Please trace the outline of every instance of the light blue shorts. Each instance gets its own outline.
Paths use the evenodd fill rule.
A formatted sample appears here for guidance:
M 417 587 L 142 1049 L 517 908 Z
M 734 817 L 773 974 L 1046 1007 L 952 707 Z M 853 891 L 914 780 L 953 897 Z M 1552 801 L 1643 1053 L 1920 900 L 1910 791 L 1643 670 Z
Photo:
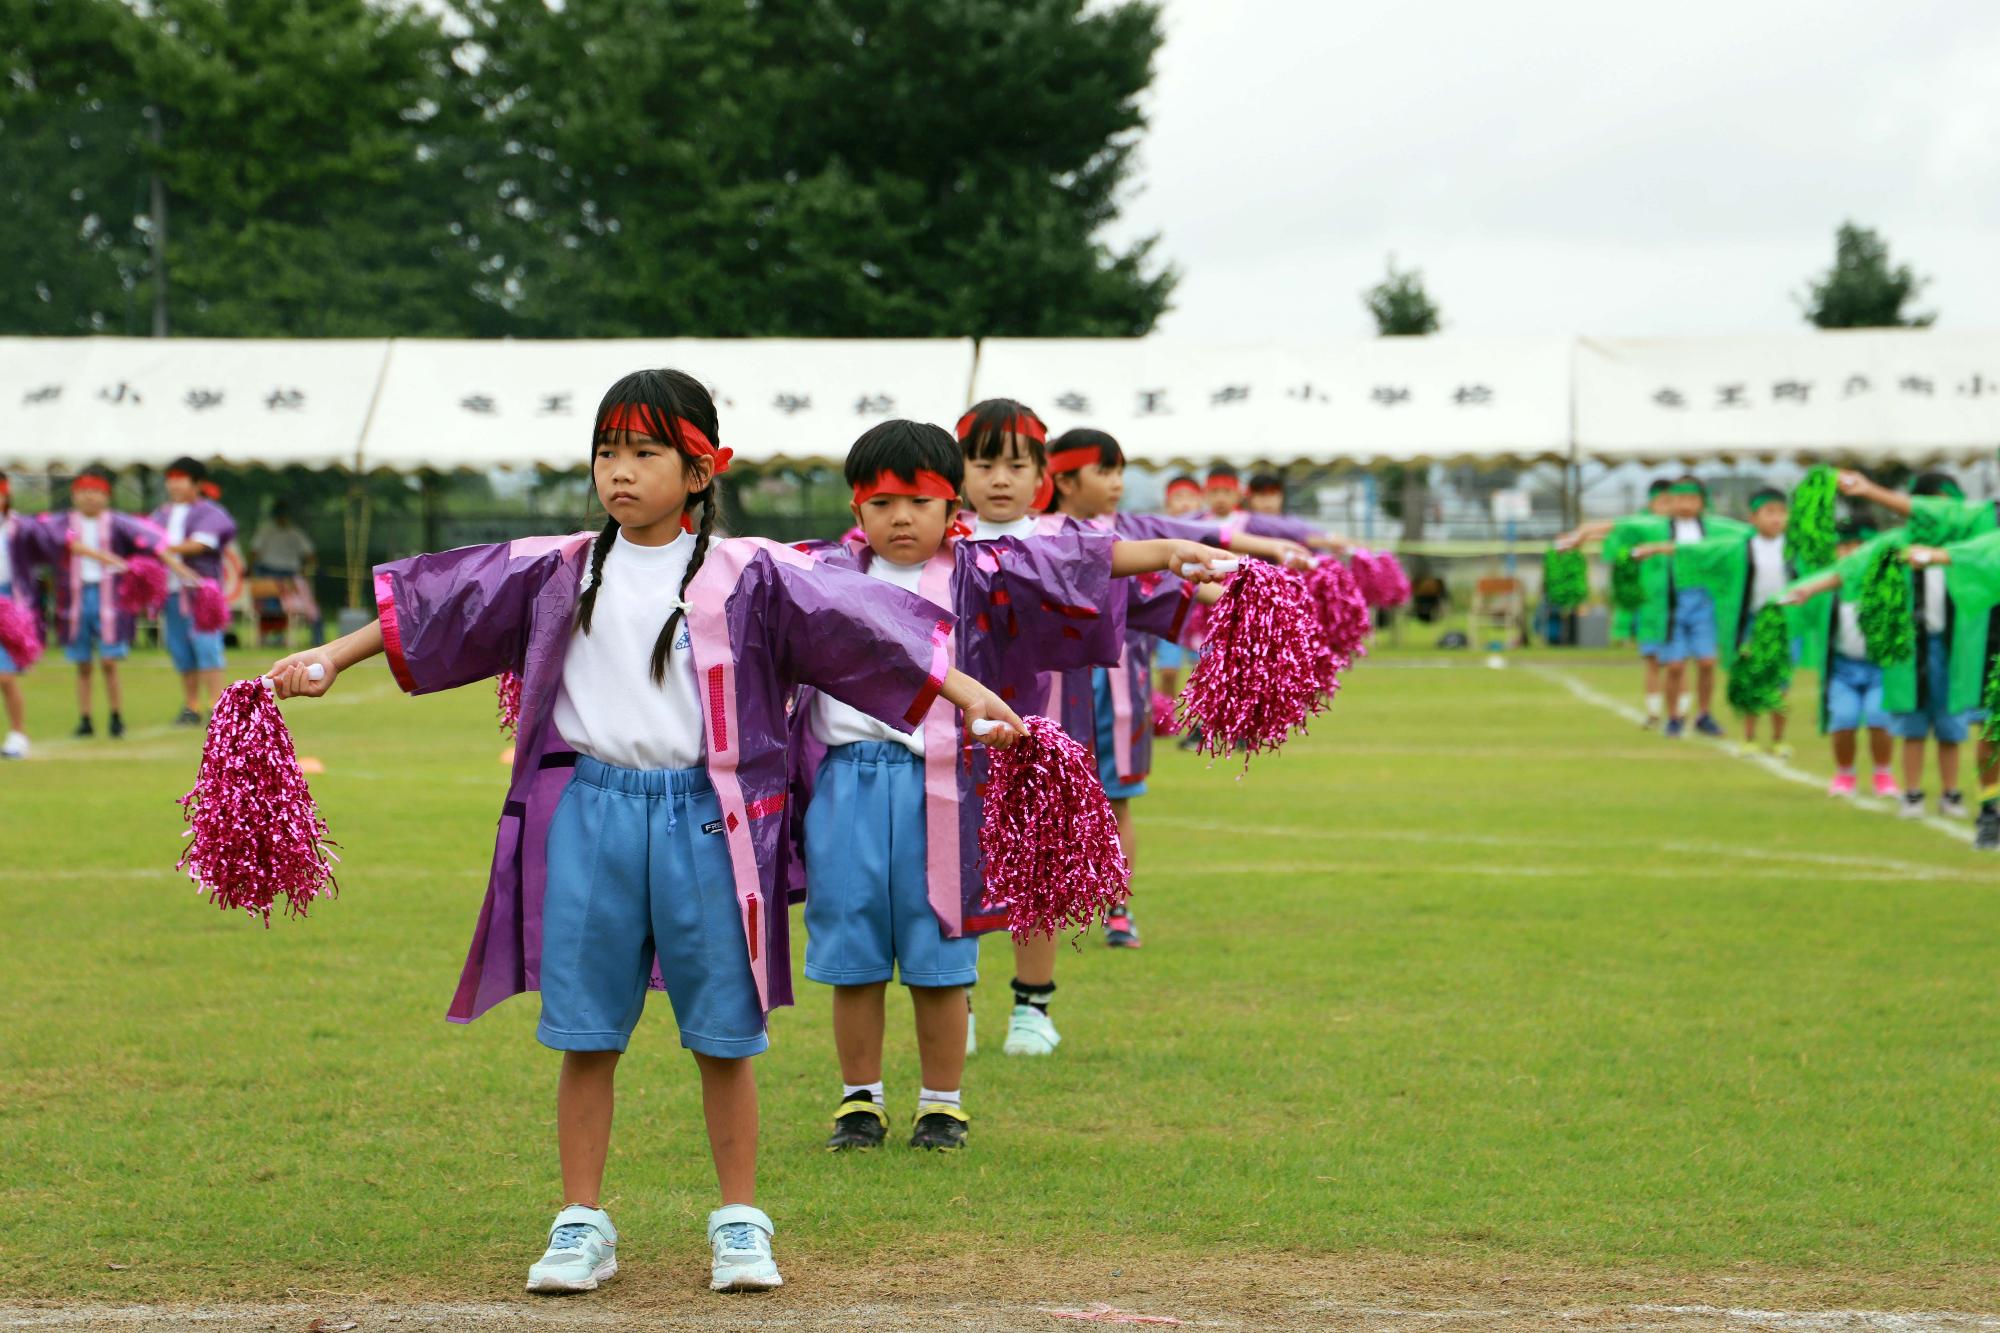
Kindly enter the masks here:
M 1882 672 L 1878 664 L 1865 660 L 1836 655 L 1833 659 L 1827 684 L 1827 728 L 1829 732 L 1852 731 L 1864 726 L 1875 729 L 1889 729 L 1893 718 L 1882 709 Z
M 1959 744 L 1967 740 L 1975 726 L 1984 720 L 1985 714 L 1982 709 L 1972 709 L 1957 713 L 1948 712 L 1949 692 L 1949 668 L 1943 638 L 1927 635 L 1925 639 L 1927 650 L 1923 691 L 1924 707 L 1914 712 L 1892 714 L 1892 730 L 1903 740 L 1921 740 L 1931 735 L 1942 744 Z
M 758 1054 L 769 1048 L 717 800 L 705 769 L 641 771 L 620 768 L 580 755 L 548 830 L 538 1040 L 555 1050 L 624 1051 L 642 1012 L 656 958 L 684 1048 L 727 1059 Z
M 1100 780 L 1108 798 L 1125 799 L 1146 794 L 1146 783 L 1143 777 L 1130 782 L 1122 782 L 1117 771 L 1115 740 L 1115 724 L 1110 687 L 1109 668 L 1093 668 L 1094 709 L 1096 724 L 1096 756 Z M 1150 700 L 1147 704 L 1147 721 L 1150 726 Z
M 1642 642 L 1637 645 L 1639 654 L 1644 658 L 1659 659 L 1665 648 L 1664 643 L 1648 643 Z
M 1718 653 L 1713 596 L 1706 588 L 1678 589 L 1675 596 L 1669 639 L 1657 655 L 1663 663 L 1676 663 L 1690 660 L 1707 661 L 1715 659 Z
M 19 668 L 3 647 L 0 647 L 0 675 L 11 675 L 18 674 Z M 10 599 L 12 595 L 12 587 L 10 583 L 0 583 L 0 599 Z
M 128 642 L 106 641 L 102 634 L 102 584 L 86 584 L 82 587 L 80 612 L 76 634 L 63 652 L 67 660 L 78 665 L 88 664 L 94 656 L 106 661 L 124 660 L 129 654 L 130 646 Z
M 832 746 L 820 766 L 804 830 L 807 889 L 804 918 L 808 934 L 804 971 L 811 980 L 834 985 L 863 985 L 889 981 L 893 975 L 912 988 L 971 986 L 977 979 L 978 937 L 947 938 L 928 897 L 923 761 L 900 743 L 882 741 Z
M 176 670 L 182 672 L 222 670 L 225 665 L 224 633 L 220 630 L 204 632 L 195 630 L 191 616 L 182 607 L 183 597 L 180 592 L 172 592 L 166 599 L 164 611 L 164 633 L 168 649 Z
M 1192 667 L 1199 659 L 1199 655 L 1193 650 L 1171 641 L 1162 640 L 1155 647 L 1153 663 L 1156 668 L 1166 670 L 1176 670 Z

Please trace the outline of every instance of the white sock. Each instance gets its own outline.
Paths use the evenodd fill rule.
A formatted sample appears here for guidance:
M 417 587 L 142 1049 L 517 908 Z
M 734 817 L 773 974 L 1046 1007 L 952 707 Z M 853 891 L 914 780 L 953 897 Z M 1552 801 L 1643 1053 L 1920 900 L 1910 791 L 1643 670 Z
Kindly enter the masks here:
M 885 1099 L 883 1082 L 879 1080 L 873 1083 L 864 1085 L 844 1084 L 843 1100 L 852 1100 L 859 1094 L 867 1093 L 878 1105 L 883 1105 Z
M 1855 767 L 1851 765 L 1847 766 L 1843 766 L 1838 769 L 1838 776 L 1846 778 L 1853 778 L 1856 773 Z
M 1680 695 L 1679 702 L 1679 714 L 1684 717 L 1691 713 L 1694 703 L 1694 694 L 1685 692 Z
M 1645 696 L 1646 711 L 1648 716 L 1656 718 L 1663 714 L 1665 705 L 1663 692 L 1652 692 Z
M 961 1090 L 942 1092 L 923 1087 L 920 1092 L 919 1105 L 938 1104 L 946 1105 L 956 1108 L 962 1108 Z

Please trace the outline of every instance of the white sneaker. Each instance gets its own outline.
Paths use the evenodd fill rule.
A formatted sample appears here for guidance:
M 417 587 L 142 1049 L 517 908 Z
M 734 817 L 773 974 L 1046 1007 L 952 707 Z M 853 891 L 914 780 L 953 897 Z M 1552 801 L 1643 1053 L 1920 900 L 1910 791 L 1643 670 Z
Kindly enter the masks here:
M 526 1290 L 546 1294 L 591 1291 L 617 1274 L 615 1251 L 617 1236 L 608 1214 L 601 1210 L 572 1204 L 560 1212 L 551 1228 L 549 1245 L 541 1260 L 531 1266 Z
M 729 1205 L 710 1213 L 708 1221 L 708 1234 L 712 1251 L 711 1289 L 718 1292 L 770 1290 L 784 1285 L 772 1253 L 773 1224 L 765 1213 L 750 1205 Z
M 1939 803 L 1939 814 L 1945 818 L 1962 820 L 1970 817 L 1970 811 L 1962 792 L 1955 795 L 1941 795 Z
M 1909 820 L 1917 820 L 1925 817 L 1924 794 L 1920 791 L 1912 792 L 1906 791 L 1901 804 L 1897 811 L 1898 818 Z
M 1003 1052 L 1008 1055 L 1046 1056 L 1054 1052 L 1061 1039 L 1052 1022 L 1046 1014 L 1030 1005 L 1016 1005 L 1012 1012 L 1007 1038 L 1003 1046 Z
M 976 1014 L 969 1011 L 968 1016 L 965 1054 L 969 1057 L 977 1053 Z
M 30 745 L 29 738 L 21 731 L 9 731 L 6 736 L 4 745 L 0 745 L 0 759 L 23 759 L 29 756 Z

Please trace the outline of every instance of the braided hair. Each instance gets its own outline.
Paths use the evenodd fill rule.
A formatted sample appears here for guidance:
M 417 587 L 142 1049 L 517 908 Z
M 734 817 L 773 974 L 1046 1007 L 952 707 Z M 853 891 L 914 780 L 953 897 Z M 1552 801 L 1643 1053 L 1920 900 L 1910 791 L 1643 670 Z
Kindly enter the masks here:
M 639 370 L 620 379 L 606 392 L 594 419 L 600 423 L 621 406 L 635 409 L 646 426 L 646 433 L 677 448 L 685 467 L 698 457 L 684 442 L 679 423 L 683 418 L 719 445 L 719 427 L 713 398 L 699 381 L 679 370 Z M 684 603 L 687 589 L 702 567 L 715 530 L 720 502 L 718 483 L 712 474 L 706 487 L 688 494 L 687 504 L 702 506 L 694 548 L 676 598 Z M 606 558 L 620 528 L 615 517 L 608 516 L 593 543 L 588 584 L 579 601 L 578 627 L 586 636 L 590 631 L 596 595 L 603 582 Z M 677 605 L 657 637 L 651 657 L 651 673 L 656 684 L 664 681 L 667 659 L 685 612 Z M 608 433 L 600 427 L 593 432 L 592 454 Z

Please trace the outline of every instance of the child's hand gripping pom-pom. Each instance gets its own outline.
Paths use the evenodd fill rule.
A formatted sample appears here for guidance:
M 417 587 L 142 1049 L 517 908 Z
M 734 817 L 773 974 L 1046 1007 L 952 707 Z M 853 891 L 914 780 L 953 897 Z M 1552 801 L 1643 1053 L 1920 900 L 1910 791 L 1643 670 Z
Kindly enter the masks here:
M 40 628 L 35 615 L 28 607 L 10 597 L 0 595 L 0 646 L 21 672 L 32 667 L 42 654 L 44 649 Z
M 502 733 L 511 737 L 516 735 L 522 706 L 522 680 L 517 674 L 507 670 L 496 677 L 496 690 L 499 726 Z
M 1040 715 L 1024 718 L 1025 735 L 1009 748 L 992 751 L 980 834 L 987 903 L 1006 912 L 1009 931 L 1018 939 L 1088 928 L 1103 911 L 1125 901 L 1130 891 L 1130 866 L 1119 842 L 1115 817 L 1091 756 L 1055 722 Z
M 1772 604 L 1764 607 L 1755 619 L 1749 640 L 1728 673 L 1727 698 L 1732 708 L 1741 715 L 1753 716 L 1775 712 L 1783 705 L 1789 688 L 1792 670 L 1791 635 L 1789 621 L 1782 606 Z
M 1397 557 L 1391 552 L 1377 552 L 1361 549 L 1354 552 L 1352 559 L 1352 571 L 1369 606 L 1390 609 L 1410 601 L 1412 590 L 1406 574 Z
M 1890 667 L 1914 656 L 1916 636 L 1911 604 L 1910 580 L 1901 549 L 1889 544 L 1876 553 L 1873 565 L 1866 573 L 1858 613 L 1859 627 L 1864 639 L 1869 659 L 1879 665 Z
M 1589 594 L 1588 562 L 1581 551 L 1549 549 L 1544 555 L 1544 599 L 1554 608 L 1567 611 L 1584 604 Z
M 191 619 L 196 630 L 205 633 L 221 630 L 227 627 L 230 617 L 229 605 L 221 587 L 213 579 L 204 579 L 193 589 Z
M 168 591 L 168 571 L 161 561 L 151 556 L 135 555 L 128 560 L 124 571 L 118 580 L 117 607 L 120 612 L 142 618 L 157 614 L 164 604 Z
M 1205 651 L 1179 696 L 1180 716 L 1201 726 L 1203 751 L 1218 758 L 1242 746 L 1248 755 L 1277 748 L 1291 731 L 1324 707 L 1329 653 L 1304 577 L 1262 562 L 1246 562 L 1219 600 L 1210 609 Z
M 1306 577 L 1323 638 L 1336 663 L 1335 671 L 1343 671 L 1355 658 L 1365 655 L 1372 627 L 1368 604 L 1352 572 L 1338 558 L 1328 557 L 1321 560 Z
M 1809 469 L 1792 493 L 1784 538 L 1786 556 L 1800 571 L 1813 572 L 1833 564 L 1836 541 L 1836 512 L 1839 489 L 1839 473 L 1829 466 L 1819 465 Z
M 303 918 L 315 898 L 337 892 L 327 825 L 310 793 L 278 705 L 266 678 L 233 683 L 219 695 L 210 720 L 196 785 L 180 800 L 190 830 L 178 864 L 223 911 L 241 909 L 268 925 L 272 908 L 281 897 L 289 914 Z M 321 668 L 316 665 L 307 673 L 317 680 Z

